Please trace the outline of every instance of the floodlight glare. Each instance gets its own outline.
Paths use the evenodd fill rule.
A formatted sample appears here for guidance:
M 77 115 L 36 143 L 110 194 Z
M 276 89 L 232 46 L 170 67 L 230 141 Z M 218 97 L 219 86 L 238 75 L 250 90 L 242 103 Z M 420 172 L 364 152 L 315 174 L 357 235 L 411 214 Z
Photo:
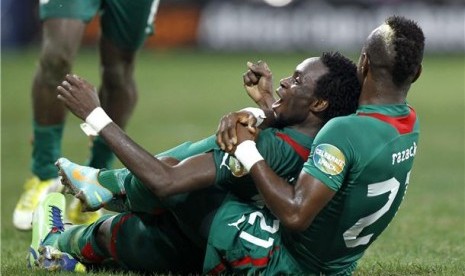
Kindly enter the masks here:
M 269 5 L 276 7 L 282 7 L 287 5 L 291 3 L 293 1 L 291 0 L 265 0 L 263 1 Z

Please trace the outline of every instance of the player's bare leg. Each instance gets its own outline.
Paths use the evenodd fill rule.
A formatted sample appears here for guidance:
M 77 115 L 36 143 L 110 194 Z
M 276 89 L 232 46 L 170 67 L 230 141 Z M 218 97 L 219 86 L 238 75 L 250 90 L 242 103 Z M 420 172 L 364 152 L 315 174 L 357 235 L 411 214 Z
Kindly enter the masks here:
M 16 228 L 23 230 L 31 229 L 32 212 L 40 201 L 47 193 L 62 185 L 54 185 L 58 182 L 58 175 L 54 163 L 61 154 L 61 141 L 66 113 L 63 104 L 56 99 L 56 87 L 71 70 L 74 59 L 79 48 L 85 25 L 81 20 L 71 19 L 49 19 L 43 22 L 43 29 L 42 46 L 38 65 L 33 82 L 32 89 L 34 136 L 32 158 L 32 172 L 34 177 L 26 182 L 25 189 L 15 209 L 13 216 L 13 222 Z
M 100 43 L 101 67 L 101 76 L 102 82 L 99 91 L 101 103 L 102 107 L 115 123 L 124 129 L 128 122 L 137 102 L 137 91 L 133 75 L 134 73 L 135 51 L 123 50 L 119 48 L 106 38 L 102 37 Z M 114 155 L 101 138 L 97 137 L 94 141 L 91 158 L 88 165 L 95 168 L 110 168 L 111 161 L 114 157 Z

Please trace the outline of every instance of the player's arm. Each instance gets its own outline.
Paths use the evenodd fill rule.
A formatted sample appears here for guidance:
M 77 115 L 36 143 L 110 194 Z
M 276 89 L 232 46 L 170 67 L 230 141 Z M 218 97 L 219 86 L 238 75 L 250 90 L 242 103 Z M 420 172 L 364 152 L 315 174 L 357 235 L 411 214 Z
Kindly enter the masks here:
M 274 125 L 275 121 L 274 113 L 271 108 L 275 100 L 273 94 L 272 73 L 265 61 L 258 61 L 257 63 L 247 62 L 247 70 L 243 75 L 243 84 L 246 91 L 249 96 L 260 108 L 247 108 L 236 112 L 232 112 L 226 115 L 222 118 L 218 127 L 217 136 L 217 142 L 221 149 L 231 152 L 237 143 L 236 124 L 240 123 L 248 126 L 249 129 L 253 134 L 255 125 L 264 128 Z
M 213 183 L 216 175 L 214 160 L 212 154 L 202 154 L 183 161 L 173 167 L 161 161 L 145 150 L 135 142 L 117 125 L 113 122 L 100 107 L 100 103 L 95 88 L 86 81 L 74 75 L 67 75 L 65 79 L 61 85 L 57 87 L 58 97 L 70 110 L 74 114 L 81 119 L 85 120 L 92 130 L 98 133 L 105 141 L 122 163 L 152 191 L 158 196 L 162 197 L 205 187 Z
M 268 165 L 263 159 L 259 153 L 253 141 L 253 136 L 244 126 L 238 126 L 238 130 L 239 144 L 235 151 L 236 158 L 247 168 L 258 190 L 262 196 L 267 206 L 281 222 L 286 228 L 298 231 L 305 230 L 312 222 L 315 217 L 333 197 L 336 192 L 329 188 L 319 180 L 307 173 L 302 171 L 295 185 L 291 185 L 284 179 L 278 176 Z
M 119 128 L 115 123 L 111 123 L 106 127 L 101 130 L 100 135 L 124 165 L 158 197 L 164 197 L 172 195 L 195 190 L 209 186 L 213 184 L 216 176 L 216 169 L 212 153 L 207 153 L 194 156 L 186 159 L 173 166 L 169 165 L 155 157 L 136 143 Z
M 257 63 L 247 62 L 248 69 L 243 75 L 243 81 L 244 87 L 249 96 L 262 109 L 271 109 L 272 104 L 276 101 L 273 95 L 272 73 L 268 66 L 266 62 L 262 61 L 258 61 Z

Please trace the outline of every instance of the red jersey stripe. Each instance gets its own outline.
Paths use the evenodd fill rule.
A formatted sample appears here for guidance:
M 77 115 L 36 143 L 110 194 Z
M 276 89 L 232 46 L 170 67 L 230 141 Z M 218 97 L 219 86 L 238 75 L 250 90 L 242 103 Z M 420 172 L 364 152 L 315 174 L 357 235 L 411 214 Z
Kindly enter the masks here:
M 86 261 L 89 262 L 94 263 L 98 263 L 102 262 L 105 258 L 104 257 L 97 254 L 92 247 L 91 243 L 89 242 L 85 244 L 85 245 L 81 250 L 81 254 Z
M 226 266 L 222 263 L 219 264 L 207 273 L 207 275 L 217 275 L 226 269 Z
M 251 264 L 252 266 L 259 267 L 267 265 L 269 261 L 271 256 L 273 255 L 275 251 L 279 250 L 280 248 L 279 246 L 275 246 L 272 250 L 269 251 L 268 256 L 260 258 L 253 258 L 249 256 L 246 256 L 240 259 L 230 262 L 231 266 L 233 267 L 237 267 L 246 265 Z
M 289 136 L 283 133 L 279 132 L 277 132 L 276 135 L 282 139 L 291 146 L 304 161 L 306 161 L 307 160 L 309 155 L 310 155 L 310 150 L 304 147 L 298 143 Z
M 121 225 L 125 223 L 130 217 L 134 216 L 134 214 L 126 214 L 115 224 L 113 229 L 112 230 L 110 244 L 110 253 L 111 255 L 114 259 L 116 261 L 119 259 L 117 255 L 117 250 L 116 246 L 118 233 L 120 228 L 121 228 Z
M 251 264 L 254 266 L 264 266 L 268 263 L 269 259 L 269 257 L 265 257 L 256 259 L 251 258 L 250 256 L 246 256 L 246 257 L 231 262 L 231 266 L 236 267 L 242 266 L 246 265 Z

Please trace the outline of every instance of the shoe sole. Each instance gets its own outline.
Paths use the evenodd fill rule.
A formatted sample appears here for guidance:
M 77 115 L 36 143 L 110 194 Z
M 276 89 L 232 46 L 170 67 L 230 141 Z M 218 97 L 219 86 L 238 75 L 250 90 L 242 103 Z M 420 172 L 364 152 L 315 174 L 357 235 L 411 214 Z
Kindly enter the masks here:
M 66 211 L 66 206 L 65 199 L 63 195 L 59 193 L 50 193 L 42 200 L 34 211 L 32 235 L 32 239 L 31 243 L 29 247 L 29 252 L 27 258 L 27 263 L 28 267 L 32 267 L 37 261 L 39 257 L 38 250 L 41 246 L 43 240 L 49 232 L 52 226 L 42 220 L 49 218 L 48 211 L 49 206 L 56 206 L 64 212 Z
M 80 263 L 76 261 L 75 265 L 72 269 L 66 268 L 66 262 L 64 262 L 66 255 L 62 252 L 57 250 L 52 252 L 48 251 L 45 246 L 41 246 L 38 250 L 39 256 L 35 262 L 35 265 L 40 268 L 52 272 L 58 272 L 62 271 L 69 272 L 86 272 L 85 266 Z M 70 257 L 67 258 L 70 259 Z
M 96 207 L 98 208 L 93 208 L 87 204 L 87 200 L 84 192 L 80 189 L 73 185 L 58 163 L 55 163 L 59 170 L 58 173 L 61 178 L 61 183 L 65 186 L 64 190 L 80 200 L 82 206 L 81 210 L 84 212 L 94 211 L 99 210 L 102 206 Z

